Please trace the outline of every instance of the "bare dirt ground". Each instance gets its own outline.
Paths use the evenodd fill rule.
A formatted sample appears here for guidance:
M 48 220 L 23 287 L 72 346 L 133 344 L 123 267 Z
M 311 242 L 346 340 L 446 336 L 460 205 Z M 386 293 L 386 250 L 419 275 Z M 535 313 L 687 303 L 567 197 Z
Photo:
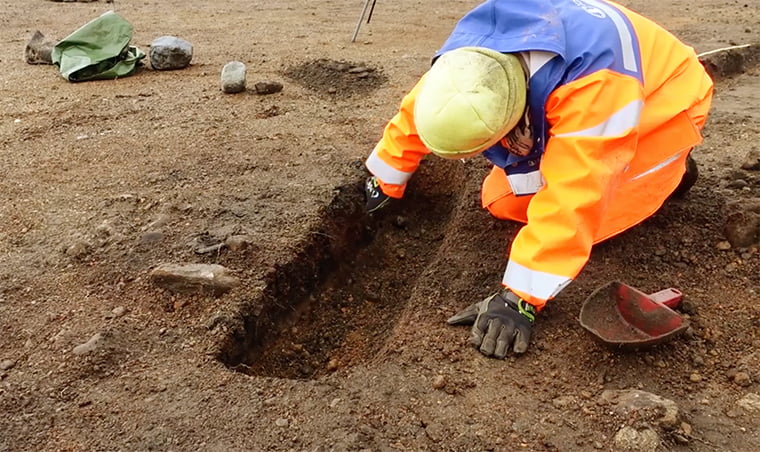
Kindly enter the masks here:
M 615 450 L 620 427 L 654 428 L 661 440 L 657 450 L 750 451 L 760 450 L 760 414 L 738 404 L 760 394 L 760 252 L 757 245 L 741 248 L 725 246 L 726 203 L 760 198 L 760 174 L 738 169 L 760 138 L 760 70 L 746 64 L 719 81 L 704 144 L 695 151 L 702 177 L 686 199 L 670 201 L 653 219 L 597 247 L 583 275 L 542 313 L 528 354 L 501 362 L 484 358 L 466 343 L 468 330 L 445 325 L 448 315 L 497 289 L 509 241 L 518 226 L 491 219 L 478 205 L 479 184 L 488 167 L 483 159 L 460 162 L 425 161 L 406 198 L 375 219 L 363 214 L 360 186 L 365 176 L 362 166 L 387 121 L 457 20 L 476 1 L 381 0 L 355 43 L 349 42 L 363 2 L 287 0 L 60 2 L 3 0 L 0 15 L 0 61 L 3 69 L 0 104 L 0 451 L 499 450 Z M 147 52 L 152 39 L 168 34 L 194 44 L 193 64 L 183 71 L 159 72 L 144 66 L 136 75 L 118 80 L 69 84 L 50 66 L 25 64 L 22 51 L 35 29 L 58 39 L 113 7 L 135 26 L 134 44 Z M 685 292 L 692 329 L 674 341 L 647 351 L 623 353 L 601 347 L 576 322 L 580 305 L 593 289 L 615 279 L 649 292 L 673 286 Z M 623 1 L 658 21 L 701 52 L 760 40 L 759 1 Z M 162 263 L 215 263 L 229 268 L 242 284 L 222 296 L 173 294 L 151 282 L 150 272 Z M 602 396 L 603 390 L 640 389 L 670 399 L 680 407 L 677 423 L 665 426 L 638 412 L 620 414 Z M 285 89 L 274 95 L 223 95 L 218 85 L 221 67 L 232 59 L 247 63 L 249 86 L 264 79 L 282 82 Z M 74 354 L 73 349 L 100 334 L 89 353 Z M 233 235 L 245 246 L 213 247 Z

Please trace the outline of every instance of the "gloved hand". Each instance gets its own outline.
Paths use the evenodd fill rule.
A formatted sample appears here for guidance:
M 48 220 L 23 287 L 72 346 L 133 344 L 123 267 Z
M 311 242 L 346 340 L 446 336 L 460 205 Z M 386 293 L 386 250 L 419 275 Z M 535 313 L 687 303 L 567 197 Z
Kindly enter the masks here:
M 536 312 L 534 307 L 523 300 L 507 288 L 483 300 L 472 305 L 448 319 L 447 323 L 454 325 L 472 325 L 470 341 L 484 355 L 501 359 L 505 357 L 510 349 L 517 353 L 524 353 L 528 347 Z
M 386 206 L 390 202 L 391 198 L 383 193 L 375 176 L 370 176 L 365 183 L 366 207 L 367 213 L 372 213 L 377 211 Z

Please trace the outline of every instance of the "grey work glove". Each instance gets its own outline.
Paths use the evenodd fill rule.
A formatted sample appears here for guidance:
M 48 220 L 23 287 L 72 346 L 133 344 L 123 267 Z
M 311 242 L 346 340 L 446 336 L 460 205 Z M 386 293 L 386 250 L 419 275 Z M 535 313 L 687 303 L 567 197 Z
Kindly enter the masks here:
M 534 307 L 523 300 L 508 289 L 504 289 L 479 302 L 475 303 L 448 319 L 447 323 L 454 325 L 472 325 L 470 341 L 483 355 L 504 359 L 510 349 L 516 353 L 524 353 L 528 347 L 536 312 Z
M 377 178 L 374 176 L 370 176 L 365 183 L 366 207 L 367 213 L 372 213 L 381 209 L 387 205 L 392 198 L 385 194 L 383 192 L 379 185 Z

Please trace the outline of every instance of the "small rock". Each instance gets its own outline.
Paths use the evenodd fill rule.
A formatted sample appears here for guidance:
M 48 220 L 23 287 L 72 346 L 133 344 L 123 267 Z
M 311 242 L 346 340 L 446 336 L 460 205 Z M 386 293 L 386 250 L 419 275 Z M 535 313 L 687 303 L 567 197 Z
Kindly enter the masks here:
M 164 233 L 157 231 L 150 231 L 141 235 L 139 243 L 142 245 L 150 245 L 158 243 L 164 239 Z
M 395 217 L 393 222 L 394 226 L 395 226 L 400 229 L 404 229 L 407 227 L 408 223 L 408 219 L 404 216 L 399 215 Z
M 736 179 L 727 183 L 726 188 L 737 190 L 740 190 L 746 187 L 748 187 L 749 183 L 744 179 L 739 178 L 741 179 Z
M 750 376 L 747 372 L 737 372 L 733 377 L 734 382 L 738 385 L 743 387 L 747 387 L 751 385 L 752 384 L 752 380 Z
M 717 249 L 721 251 L 727 251 L 731 249 L 732 247 L 729 241 L 720 241 L 716 246 Z
M 28 64 L 53 64 L 52 59 L 52 51 L 57 43 L 56 41 L 48 40 L 45 37 L 39 30 L 37 30 L 25 47 L 25 59 Z
M 230 94 L 243 92 L 246 88 L 246 67 L 244 63 L 236 61 L 227 63 L 223 68 L 221 75 L 221 88 L 224 93 Z
M 257 94 L 263 95 L 267 95 L 276 93 L 282 91 L 283 87 L 281 83 L 273 81 L 263 81 L 255 84 L 254 88 Z
M 737 405 L 744 410 L 748 412 L 760 412 L 760 395 L 753 393 L 749 393 L 737 402 Z
M 126 312 L 126 308 L 122 306 L 117 306 L 119 307 L 116 307 L 111 311 L 115 318 L 116 316 L 117 318 L 123 316 Z
M 682 422 L 680 426 L 680 431 L 685 435 L 688 437 L 691 436 L 693 430 L 691 425 L 685 422 Z
M 232 235 L 227 238 L 224 243 L 231 251 L 235 252 L 240 251 L 248 247 L 252 242 L 249 236 L 243 235 Z
M 703 381 L 702 380 L 702 376 L 699 373 L 695 372 L 691 374 L 689 378 L 691 382 L 695 382 L 694 383 Z
M 729 409 L 725 414 L 726 416 L 733 419 L 734 418 L 740 417 L 743 413 L 742 412 L 738 407 L 736 407 Z
M 621 450 L 628 451 L 655 452 L 659 446 L 661 442 L 658 434 L 650 428 L 646 428 L 639 430 L 627 425 L 617 432 L 613 440 L 616 447 Z
M 333 358 L 328 361 L 328 362 L 326 366 L 326 370 L 330 372 L 332 372 L 337 371 L 340 367 L 340 362 L 337 358 Z
M 685 445 L 689 443 L 689 441 L 688 437 L 684 435 L 679 432 L 675 432 L 671 434 L 672 438 L 676 443 L 681 445 Z
M 197 254 L 207 254 L 218 253 L 227 245 L 224 243 L 219 243 L 207 246 L 203 246 L 195 247 L 194 251 Z
M 239 278 L 229 275 L 228 268 L 215 264 L 164 264 L 154 269 L 150 275 L 152 281 L 157 285 L 173 292 L 187 293 L 209 291 L 217 295 L 225 293 L 240 284 Z
M 188 66 L 192 60 L 193 52 L 193 47 L 188 41 L 172 36 L 166 36 L 155 39 L 150 46 L 149 56 L 152 68 L 156 70 L 171 70 L 182 69 Z
M 698 311 L 697 306 L 692 300 L 687 299 L 682 301 L 681 307 L 681 311 L 691 316 L 697 315 Z
M 565 396 L 560 396 L 552 400 L 552 405 L 556 408 L 566 408 L 572 406 L 575 402 L 575 397 L 567 395 Z
M 433 388 L 439 390 L 443 389 L 446 385 L 447 383 L 446 379 L 444 375 L 437 375 L 434 380 L 433 383 Z
M 91 246 L 89 243 L 83 240 L 79 240 L 67 247 L 65 253 L 65 254 L 70 257 L 77 259 L 84 258 L 89 253 Z
M 725 205 L 725 218 L 724 233 L 731 245 L 735 248 L 744 248 L 749 247 L 760 242 L 760 198 L 744 200 L 735 200 L 730 202 Z
M 102 339 L 101 333 L 96 333 L 86 342 L 75 347 L 74 346 L 73 353 L 76 355 L 82 355 L 90 353 L 97 349 Z
M 745 158 L 741 166 L 742 170 L 753 171 L 760 171 L 760 149 L 751 149 Z
M 635 412 L 644 419 L 654 421 L 668 429 L 675 429 L 680 423 L 680 413 L 677 404 L 671 400 L 659 396 L 651 393 L 639 390 L 606 390 L 601 394 L 600 401 L 609 403 L 615 411 L 623 415 L 627 416 Z
M 279 427 L 287 427 L 289 424 L 289 420 L 284 418 L 280 418 L 276 420 L 275 421 L 275 425 Z
M 0 361 L 0 371 L 6 371 L 11 369 L 16 366 L 16 362 L 14 361 L 9 359 L 5 359 L 5 360 Z

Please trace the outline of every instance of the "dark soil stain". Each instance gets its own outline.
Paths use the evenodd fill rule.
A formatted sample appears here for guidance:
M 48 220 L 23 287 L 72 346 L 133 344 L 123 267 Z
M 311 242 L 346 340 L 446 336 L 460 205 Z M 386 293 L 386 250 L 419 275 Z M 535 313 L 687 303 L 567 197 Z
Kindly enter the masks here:
M 321 58 L 292 66 L 284 71 L 284 75 L 290 78 L 304 87 L 320 94 L 338 97 L 349 97 L 356 94 L 368 94 L 381 86 L 387 81 L 387 77 L 378 69 L 362 63 L 355 63 Z

